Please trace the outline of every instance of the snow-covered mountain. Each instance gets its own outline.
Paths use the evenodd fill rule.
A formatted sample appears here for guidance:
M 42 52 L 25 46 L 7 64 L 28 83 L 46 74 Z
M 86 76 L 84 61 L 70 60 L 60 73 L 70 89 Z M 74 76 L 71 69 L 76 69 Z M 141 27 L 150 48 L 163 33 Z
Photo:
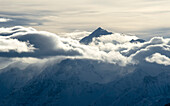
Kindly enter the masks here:
M 30 65 L 24 69 L 21 69 L 17 67 L 13 67 L 9 66 L 8 67 L 1 70 L 0 77 L 0 102 L 2 101 L 5 96 L 10 94 L 10 93 L 16 89 L 18 89 L 25 85 L 27 81 L 31 80 L 34 77 L 38 75 L 41 71 L 38 67 Z
M 61 63 L 50 66 L 43 70 L 43 72 L 30 80 L 23 86 L 10 92 L 10 93 L 1 103 L 1 105 L 22 105 L 29 106 L 33 104 L 36 105 L 48 105 L 71 106 L 78 105 L 86 106 L 90 105 L 95 106 L 122 106 L 126 105 L 141 106 L 143 105 L 148 106 L 153 106 L 157 105 L 160 106 L 170 102 L 170 83 L 169 76 L 170 78 L 169 66 L 165 67 L 161 69 L 153 70 L 160 66 L 154 64 L 150 64 L 151 68 L 144 67 L 139 65 L 133 66 L 128 66 L 129 70 L 127 72 L 127 67 L 119 67 L 116 65 L 103 63 L 103 62 L 91 60 L 79 60 L 65 59 Z M 157 71 L 155 75 L 152 75 L 153 71 Z M 130 73 L 129 71 L 134 71 Z
M 170 73 L 169 71 L 170 67 L 165 67 L 160 70 L 151 70 L 155 68 L 146 69 L 146 67 L 142 67 L 147 70 L 144 70 L 138 66 L 131 66 L 131 72 L 133 69 L 134 73 L 130 73 L 126 71 L 126 67 L 122 68 L 115 66 L 112 64 L 108 64 L 97 61 L 91 60 L 72 60 L 68 59 L 63 61 L 59 64 L 55 64 L 52 66 L 45 68 L 42 73 L 28 81 L 25 85 L 11 92 L 1 103 L 1 105 L 22 105 L 29 106 L 33 104 L 36 105 L 48 105 L 71 106 L 78 105 L 86 106 L 90 105 L 95 106 L 122 106 L 127 105 L 142 106 L 142 105 L 149 106 L 153 106 L 157 105 L 160 106 L 165 104 L 170 101 Z M 158 71 L 157 75 L 151 75 L 152 71 Z M 153 67 L 158 67 L 154 64 L 149 64 Z

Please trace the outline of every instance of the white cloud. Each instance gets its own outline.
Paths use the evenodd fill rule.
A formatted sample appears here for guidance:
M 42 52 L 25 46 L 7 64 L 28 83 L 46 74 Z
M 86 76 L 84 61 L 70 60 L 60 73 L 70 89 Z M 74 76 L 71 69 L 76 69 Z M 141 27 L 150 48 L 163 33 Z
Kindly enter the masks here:
M 161 64 L 166 65 L 164 66 L 170 65 L 170 58 L 165 56 L 166 55 L 161 55 L 160 53 L 156 53 L 152 55 L 153 56 L 148 57 L 147 56 L 145 60 L 148 62 L 153 63 Z
M 140 53 L 140 51 L 148 50 L 149 48 L 156 47 L 160 47 L 166 49 L 164 47 L 165 45 L 169 47 L 168 44 L 168 43 L 170 40 L 170 39 L 166 38 L 168 39 L 165 39 L 161 37 L 153 37 L 151 40 L 144 43 L 134 45 L 130 46 L 132 47 L 127 50 L 121 52 L 123 53 L 123 54 L 127 56 L 134 55 L 136 54 L 134 53 Z
M 15 51 L 19 53 L 24 52 L 32 52 L 36 49 L 32 46 L 34 45 L 32 45 L 27 42 L 23 42 L 19 41 L 16 39 L 8 39 L 1 37 L 0 38 L 0 52 L 6 52 Z
M 13 19 L 2 18 L 0 18 L 0 23 L 3 22 L 13 21 L 11 20 Z
M 96 38 L 93 39 L 93 42 L 97 42 L 108 43 L 118 44 L 122 43 L 120 44 L 125 43 L 131 41 L 133 38 L 134 40 L 139 38 L 135 36 L 132 36 L 128 35 L 130 36 L 123 34 L 117 33 L 113 33 L 115 34 L 112 34 L 108 36 L 103 36 Z

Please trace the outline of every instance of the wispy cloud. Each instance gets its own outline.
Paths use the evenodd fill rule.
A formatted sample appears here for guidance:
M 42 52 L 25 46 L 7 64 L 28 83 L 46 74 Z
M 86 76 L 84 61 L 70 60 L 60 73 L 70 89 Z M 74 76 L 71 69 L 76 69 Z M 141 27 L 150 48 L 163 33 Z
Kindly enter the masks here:
M 39 29 L 57 33 L 60 32 L 68 32 L 73 31 L 77 29 L 91 31 L 89 30 L 99 26 L 103 26 L 109 29 L 119 32 L 130 33 L 144 31 L 142 30 L 168 28 L 170 25 L 167 21 L 170 17 L 169 13 L 170 11 L 169 5 L 170 1 L 166 0 L 129 0 L 123 1 L 125 0 L 114 1 L 116 0 L 106 0 L 108 1 L 100 0 L 83 0 L 79 1 L 73 0 L 74 1 L 64 0 L 64 3 L 59 0 L 51 0 L 50 2 L 47 0 L 42 1 L 38 0 L 36 2 L 32 0 L 25 0 L 28 2 L 17 3 L 12 1 L 6 0 L 0 8 L 0 13 L 8 18 L 12 19 L 16 19 L 12 25 L 35 26 Z M 143 36 L 148 36 L 149 32 L 147 35 L 144 34 Z M 18 6 L 22 9 L 17 9 Z M 23 21 L 19 21 L 21 18 Z M 7 25 L 9 26 L 11 24 L 11 23 Z M 12 8 L 16 8 L 15 10 Z M 11 2 L 11 4 L 8 3 Z

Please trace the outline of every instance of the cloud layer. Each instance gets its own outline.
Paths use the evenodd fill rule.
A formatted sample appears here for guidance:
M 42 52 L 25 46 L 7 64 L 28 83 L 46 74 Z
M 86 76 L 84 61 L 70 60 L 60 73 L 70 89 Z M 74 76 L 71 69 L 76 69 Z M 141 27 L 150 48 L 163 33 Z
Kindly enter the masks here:
M 97 38 L 93 38 L 93 42 L 88 45 L 84 45 L 79 43 L 78 39 L 75 37 L 82 35 L 87 35 L 87 32 L 77 33 L 73 33 L 67 34 L 64 36 L 59 36 L 55 34 L 43 31 L 37 31 L 36 29 L 32 28 L 27 28 L 19 26 L 14 26 L 16 27 L 6 28 L 0 28 L 0 57 L 13 58 L 25 58 L 29 57 L 34 58 L 47 58 L 51 57 L 62 56 L 72 58 L 84 58 L 98 60 L 111 63 L 120 65 L 121 66 L 125 66 L 129 64 L 139 64 L 144 62 L 148 62 L 160 64 L 169 65 L 170 51 L 170 39 L 166 38 L 167 39 L 160 37 L 155 37 L 148 41 L 144 43 L 132 43 L 128 42 L 134 39 L 139 39 L 137 38 L 139 37 L 122 34 L 116 33 L 109 35 L 102 36 Z
M 0 53 L 1 56 L 6 57 L 35 57 L 39 58 L 40 57 L 44 57 L 60 55 L 80 55 L 79 51 L 75 48 L 71 47 L 67 41 L 65 42 L 58 36 L 54 34 L 48 32 L 40 31 L 36 31 L 35 29 L 31 28 L 26 28 L 22 27 L 18 26 L 20 27 L 6 28 L 1 28 L 0 36 L 1 34 L 1 42 L 7 42 L 3 44 L 1 48 L 3 48 Z

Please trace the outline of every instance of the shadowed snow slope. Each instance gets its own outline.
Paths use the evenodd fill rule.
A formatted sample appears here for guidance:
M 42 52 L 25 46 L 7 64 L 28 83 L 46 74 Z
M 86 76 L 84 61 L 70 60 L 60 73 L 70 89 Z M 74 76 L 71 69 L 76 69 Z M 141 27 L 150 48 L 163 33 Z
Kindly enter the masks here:
M 33 101 L 34 105 L 59 105 L 63 106 L 74 105 L 80 105 L 85 106 L 89 105 L 104 106 L 114 105 L 118 106 L 131 105 L 139 105 L 137 106 L 148 105 L 155 106 L 156 103 L 162 105 L 169 102 L 170 98 L 170 79 L 169 81 L 170 73 L 170 66 L 162 67 L 162 65 L 150 64 L 144 66 L 139 64 L 134 66 L 120 67 L 116 65 L 104 63 L 92 60 L 73 60 L 67 59 L 58 64 L 55 64 L 44 69 L 43 72 L 34 78 L 33 78 L 23 86 L 16 90 L 12 92 L 2 101 L 2 105 L 13 105 L 11 104 L 20 105 L 31 105 Z M 132 70 L 134 72 L 127 72 Z

